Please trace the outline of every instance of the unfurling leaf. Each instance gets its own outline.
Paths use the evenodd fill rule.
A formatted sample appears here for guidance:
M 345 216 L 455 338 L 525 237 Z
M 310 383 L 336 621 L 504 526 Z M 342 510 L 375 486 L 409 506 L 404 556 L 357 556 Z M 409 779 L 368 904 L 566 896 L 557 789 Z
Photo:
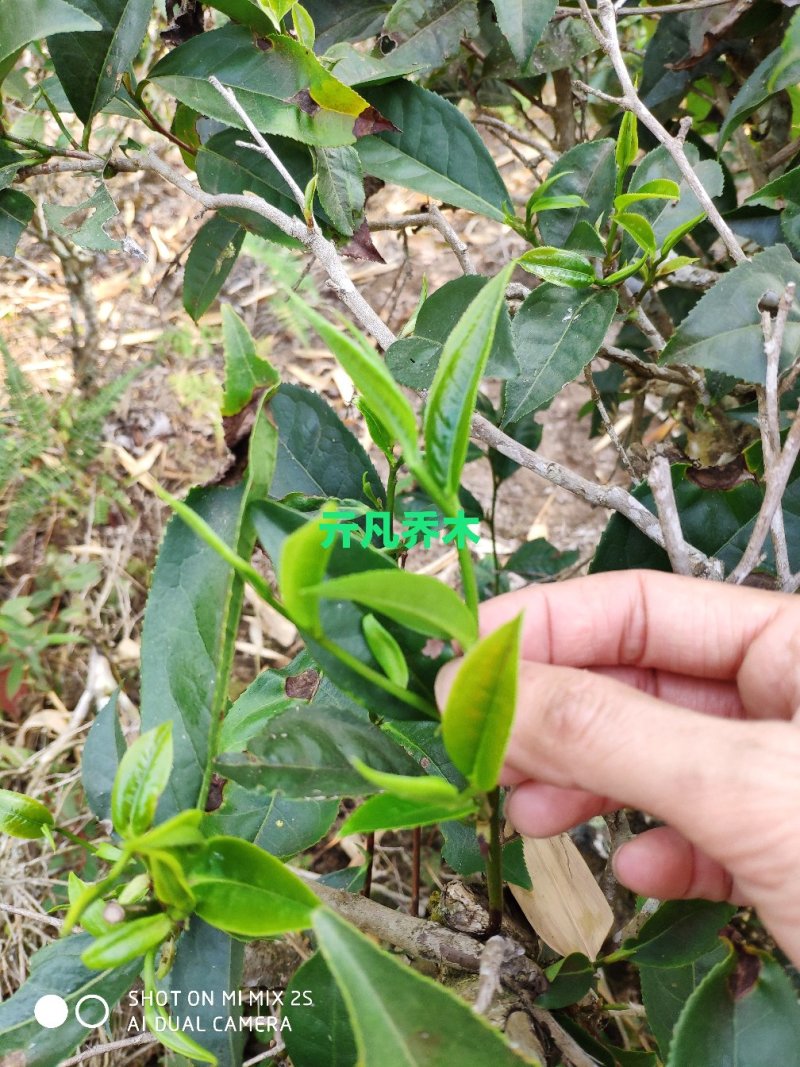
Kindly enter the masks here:
M 373 656 L 389 679 L 402 688 L 408 687 L 409 673 L 407 662 L 398 642 L 373 614 L 366 614 L 362 623 L 362 630 L 366 641 Z
M 488 791 L 496 786 L 516 707 L 518 663 L 522 618 L 521 614 L 480 640 L 466 655 L 453 682 L 442 717 L 443 738 L 448 752 L 456 765 L 477 790 Z
M 594 268 L 588 259 L 578 253 L 547 246 L 543 246 L 529 250 L 518 261 L 520 267 L 546 281 L 556 285 L 574 288 L 584 288 L 593 284 L 596 280 Z
M 166 914 L 161 913 L 113 925 L 106 933 L 98 937 L 94 941 L 81 955 L 82 962 L 88 967 L 98 969 L 118 966 L 143 955 L 148 951 L 162 943 L 169 935 L 173 927 L 173 922 Z
M 172 722 L 165 722 L 141 735 L 128 749 L 120 762 L 112 791 L 111 804 L 112 821 L 115 829 L 122 837 L 138 836 L 150 828 L 154 819 L 158 801 L 169 780 L 173 759 Z

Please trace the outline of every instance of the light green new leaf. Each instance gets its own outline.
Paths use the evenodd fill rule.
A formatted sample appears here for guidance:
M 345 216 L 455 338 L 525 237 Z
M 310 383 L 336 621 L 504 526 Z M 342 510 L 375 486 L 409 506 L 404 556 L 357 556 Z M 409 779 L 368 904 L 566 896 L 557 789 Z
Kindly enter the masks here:
M 620 186 L 629 166 L 634 162 L 638 152 L 638 132 L 636 115 L 631 111 L 626 111 L 622 119 L 616 145 L 615 158 Z
M 407 687 L 409 680 L 409 670 L 405 657 L 399 644 L 390 632 L 380 622 L 373 614 L 366 614 L 362 623 L 362 631 L 371 653 L 389 679 L 403 688 Z
M 585 288 L 592 285 L 596 280 L 594 268 L 588 259 L 578 253 L 549 246 L 541 246 L 527 251 L 517 262 L 522 268 L 552 284 L 573 288 Z
M 766 292 L 781 294 L 788 282 L 793 281 L 800 289 L 800 267 L 786 246 L 775 245 L 725 273 L 691 310 L 670 339 L 662 355 L 662 363 L 681 363 L 720 371 L 748 382 L 764 384 L 766 368 L 759 302 Z M 796 297 L 789 312 L 783 339 L 781 367 L 785 369 L 795 358 L 800 347 L 800 302 Z
M 193 242 L 185 266 L 183 284 L 183 307 L 195 322 L 208 310 L 225 282 L 237 258 L 245 236 L 245 229 L 237 223 L 217 214 L 202 225 Z
M 504 401 L 504 424 L 512 424 L 546 404 L 592 360 L 600 347 L 613 318 L 617 304 L 617 294 L 613 292 L 586 291 L 579 293 L 572 290 L 545 284 L 538 287 L 527 297 L 519 309 L 513 323 L 515 346 L 521 365 L 521 376 L 506 383 Z
M 536 46 L 541 38 L 543 31 L 556 11 L 557 0 L 493 0 L 493 4 L 500 29 L 508 43 L 514 58 L 522 71 L 528 73 L 527 69 Z
M 446 341 L 429 394 L 425 410 L 424 431 L 426 450 L 425 462 L 435 481 L 448 499 L 455 502 L 469 442 L 470 427 L 478 390 L 492 347 L 499 316 L 505 302 L 505 290 L 514 265 L 510 264 L 482 288 L 461 317 Z
M 20 793 L 0 788 L 0 831 L 14 837 L 26 839 L 37 839 L 43 837 L 46 831 L 54 827 L 54 818 L 50 811 L 39 801 Z
M 320 148 L 316 150 L 317 168 L 317 182 L 316 191 L 323 209 L 334 227 L 341 234 L 351 236 L 363 219 L 365 197 L 363 172 L 360 158 L 356 150 L 348 145 L 336 148 Z
M 274 390 L 280 382 L 280 375 L 268 360 L 257 355 L 255 342 L 246 325 L 230 304 L 223 304 L 222 309 L 223 344 L 225 363 L 225 388 L 221 410 L 223 417 L 238 414 L 251 400 L 258 389 Z
M 316 637 L 320 632 L 319 599 L 318 587 L 324 577 L 333 545 L 322 548 L 327 534 L 322 522 L 326 513 L 324 510 L 319 517 L 304 524 L 286 538 L 281 553 L 278 571 L 280 592 L 284 604 L 293 622 L 301 629 Z
M 509 1048 L 502 1036 L 468 1006 L 440 984 L 414 970 L 375 946 L 368 938 L 329 910 L 319 908 L 314 917 L 314 929 L 319 946 L 345 1000 L 358 1047 L 360 1067 L 496 1067 L 517 1067 L 526 1062 Z M 392 1035 L 387 1059 L 387 1035 Z
M 612 220 L 622 229 L 631 236 L 642 249 L 650 255 L 654 255 L 656 251 L 656 239 L 650 223 L 641 215 L 629 211 L 613 215 Z
M 101 23 L 85 14 L 77 6 L 62 0 L 25 0 L 24 4 L 16 0 L 0 0 L 0 63 L 31 42 L 59 33 L 78 33 L 101 30 Z
M 287 295 L 297 312 L 308 320 L 336 357 L 368 404 L 374 411 L 379 412 L 382 423 L 400 445 L 406 460 L 412 460 L 418 453 L 416 418 L 410 404 L 393 379 L 382 360 L 368 345 L 365 337 L 362 344 L 329 322 L 299 297 L 292 293 Z
M 251 938 L 266 937 L 310 926 L 312 912 L 320 903 L 314 893 L 278 859 L 256 846 L 238 838 L 222 836 L 209 838 L 206 851 L 187 868 L 191 888 L 197 900 L 196 912 L 206 922 L 230 933 Z
M 395 797 L 405 800 L 429 803 L 457 803 L 463 798 L 460 790 L 450 782 L 441 777 L 430 775 L 404 775 L 381 771 L 368 766 L 360 758 L 352 757 L 350 762 L 367 781 Z
M 472 615 L 460 597 L 450 588 L 434 578 L 397 569 L 387 569 L 378 571 L 368 571 L 331 579 L 313 590 L 319 597 L 354 601 L 391 618 L 402 625 L 426 636 L 456 640 L 467 650 L 477 638 L 477 626 Z
M 677 182 L 667 179 L 653 179 L 642 184 L 637 191 L 618 195 L 614 200 L 615 210 L 622 211 L 634 203 L 655 199 L 676 200 L 680 198 L 680 188 Z
M 433 800 L 401 798 L 389 792 L 369 798 L 345 820 L 338 832 L 341 837 L 357 833 L 369 833 L 383 829 L 405 829 L 432 825 L 451 820 L 460 820 L 476 813 L 479 804 L 475 799 L 459 794 L 455 797 Z
M 484 638 L 468 652 L 454 680 L 442 718 L 443 739 L 452 760 L 477 790 L 487 791 L 495 787 L 510 732 L 516 704 L 519 649 L 522 621 L 521 614 Z
M 103 28 L 94 33 L 69 33 L 49 35 L 48 48 L 60 82 L 79 119 L 86 124 L 108 103 L 118 90 L 121 78 L 136 56 L 144 38 L 153 8 L 152 0 L 72 0 L 73 5 L 98 21 Z
M 164 912 L 129 921 L 123 922 L 111 927 L 108 932 L 101 935 L 82 953 L 81 959 L 85 966 L 95 969 L 117 967 L 144 955 L 147 951 L 161 944 L 171 933 L 174 923 Z
M 153 821 L 158 801 L 168 782 L 172 767 L 173 757 L 172 722 L 166 722 L 144 733 L 128 748 L 121 760 L 112 791 L 111 802 L 112 822 L 117 833 L 124 837 L 138 836 L 149 829 Z

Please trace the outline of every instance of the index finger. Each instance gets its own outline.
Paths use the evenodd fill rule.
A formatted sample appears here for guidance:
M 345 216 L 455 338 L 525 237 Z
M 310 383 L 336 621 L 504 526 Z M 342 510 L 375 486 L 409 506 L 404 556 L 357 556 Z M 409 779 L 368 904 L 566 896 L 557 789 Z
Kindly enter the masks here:
M 523 659 L 570 667 L 624 666 L 665 670 L 701 678 L 734 679 L 751 644 L 791 599 L 777 593 L 678 576 L 656 571 L 629 570 L 592 575 L 557 583 L 534 585 L 484 603 L 480 614 L 481 632 L 488 632 L 524 611 L 521 653 Z

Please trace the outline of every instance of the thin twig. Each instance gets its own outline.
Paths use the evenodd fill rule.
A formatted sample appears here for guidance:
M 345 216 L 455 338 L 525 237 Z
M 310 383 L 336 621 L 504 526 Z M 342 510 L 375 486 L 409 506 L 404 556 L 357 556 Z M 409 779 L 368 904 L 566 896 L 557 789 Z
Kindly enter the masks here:
M 616 9 L 616 17 L 637 16 L 661 16 L 684 12 L 690 12 L 732 3 L 734 0 L 684 0 L 673 4 L 645 7 L 624 7 Z M 560 5 L 556 10 L 558 15 L 563 17 L 580 15 L 579 9 Z
M 513 126 L 493 116 L 481 114 L 475 117 L 474 121 L 475 125 L 483 125 L 490 129 L 500 132 L 510 139 L 532 148 L 549 162 L 555 163 L 560 155 L 545 144 Z
M 283 1052 L 285 1048 L 285 1044 L 279 1035 L 274 1038 L 275 1046 L 254 1056 L 243 1063 L 241 1067 L 252 1067 L 256 1064 L 272 1058 Z
M 464 274 L 473 275 L 477 273 L 466 246 L 436 205 L 430 204 L 426 211 L 401 216 L 378 219 L 369 222 L 369 230 L 377 232 L 429 226 L 437 230 L 456 256 Z
M 594 403 L 607 435 L 616 451 L 623 466 L 635 482 L 639 481 L 637 474 L 610 418 L 601 395 L 595 383 L 590 364 L 584 368 L 584 375 Z
M 4 903 L 0 903 L 0 911 L 26 918 L 39 922 L 52 925 L 60 930 L 63 926 L 63 921 L 55 917 L 34 911 L 10 905 Z
M 626 282 L 619 290 L 620 301 L 626 309 L 630 311 L 637 326 L 650 343 L 654 351 L 660 354 L 666 346 L 666 340 L 641 306 L 637 302 L 633 291 Z
M 160 1043 L 148 1031 L 137 1035 L 112 1042 L 94 1046 L 84 1050 L 75 1056 L 61 1062 L 60 1067 L 72 1067 L 93 1058 L 132 1047 Z
M 678 510 L 674 494 L 669 463 L 662 455 L 654 459 L 647 479 L 656 502 L 667 553 L 674 573 L 685 575 L 692 575 L 693 571 L 689 556 L 688 547 L 683 537 Z
M 435 922 L 411 916 L 361 896 L 327 886 L 305 876 L 303 870 L 296 871 L 321 900 L 366 933 L 393 945 L 414 958 L 423 958 L 469 973 L 480 973 L 484 945 L 481 941 L 466 934 L 450 930 Z M 547 985 L 540 967 L 521 952 L 512 954 L 509 949 L 499 970 L 501 981 L 512 987 L 518 984 L 533 991 L 542 991 Z
M 774 322 L 766 311 L 762 317 L 766 366 L 764 390 L 759 390 L 759 412 L 766 488 L 763 501 L 752 533 L 741 559 L 728 578 L 729 582 L 740 584 L 758 564 L 766 536 L 772 531 L 778 577 L 783 589 L 792 583 L 781 504 L 783 495 L 800 448 L 800 411 L 796 414 L 782 451 L 780 445 L 780 415 L 778 381 L 780 359 L 788 316 L 794 301 L 796 285 L 789 282 L 780 298 Z
M 612 345 L 604 345 L 601 349 L 599 354 L 610 361 L 624 367 L 638 377 L 683 386 L 691 386 L 698 387 L 702 385 L 702 378 L 693 368 L 680 365 L 670 366 L 663 366 L 643 360 L 633 354 Z
M 477 994 L 472 1006 L 475 1014 L 484 1015 L 488 1012 L 501 983 L 501 968 L 506 961 L 518 957 L 523 951 L 521 947 L 511 940 L 499 935 L 494 935 L 488 939 L 481 955 L 479 970 L 479 982 Z
M 742 250 L 733 232 L 725 221 L 692 167 L 680 139 L 670 134 L 639 98 L 622 54 L 616 29 L 616 13 L 611 0 L 597 0 L 597 13 L 600 24 L 600 43 L 610 60 L 623 91 L 622 106 L 631 111 L 668 151 L 707 216 L 709 221 L 721 238 L 732 259 L 737 263 L 747 262 L 748 258 Z M 585 20 L 596 35 L 597 25 L 584 0 L 581 1 L 581 9 Z
M 272 164 L 287 184 L 302 212 L 305 213 L 305 196 L 295 180 L 239 103 L 234 93 L 220 82 L 213 74 L 208 81 L 244 123 L 246 128 L 253 138 L 255 144 L 250 144 L 246 142 L 236 142 L 239 146 L 251 149 L 265 156 Z

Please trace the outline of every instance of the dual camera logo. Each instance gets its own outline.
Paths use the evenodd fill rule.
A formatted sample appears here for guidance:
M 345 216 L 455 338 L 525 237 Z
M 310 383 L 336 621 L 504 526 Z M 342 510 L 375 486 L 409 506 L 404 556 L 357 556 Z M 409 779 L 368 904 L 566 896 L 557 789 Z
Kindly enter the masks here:
M 87 1030 L 92 1030 L 105 1024 L 111 1014 L 108 1002 L 102 997 L 96 994 L 85 994 L 75 1003 L 74 1012 L 76 1021 Z M 57 1029 L 67 1022 L 70 1010 L 67 1000 L 56 994 L 47 994 L 38 999 L 34 1007 L 34 1018 L 44 1029 Z

